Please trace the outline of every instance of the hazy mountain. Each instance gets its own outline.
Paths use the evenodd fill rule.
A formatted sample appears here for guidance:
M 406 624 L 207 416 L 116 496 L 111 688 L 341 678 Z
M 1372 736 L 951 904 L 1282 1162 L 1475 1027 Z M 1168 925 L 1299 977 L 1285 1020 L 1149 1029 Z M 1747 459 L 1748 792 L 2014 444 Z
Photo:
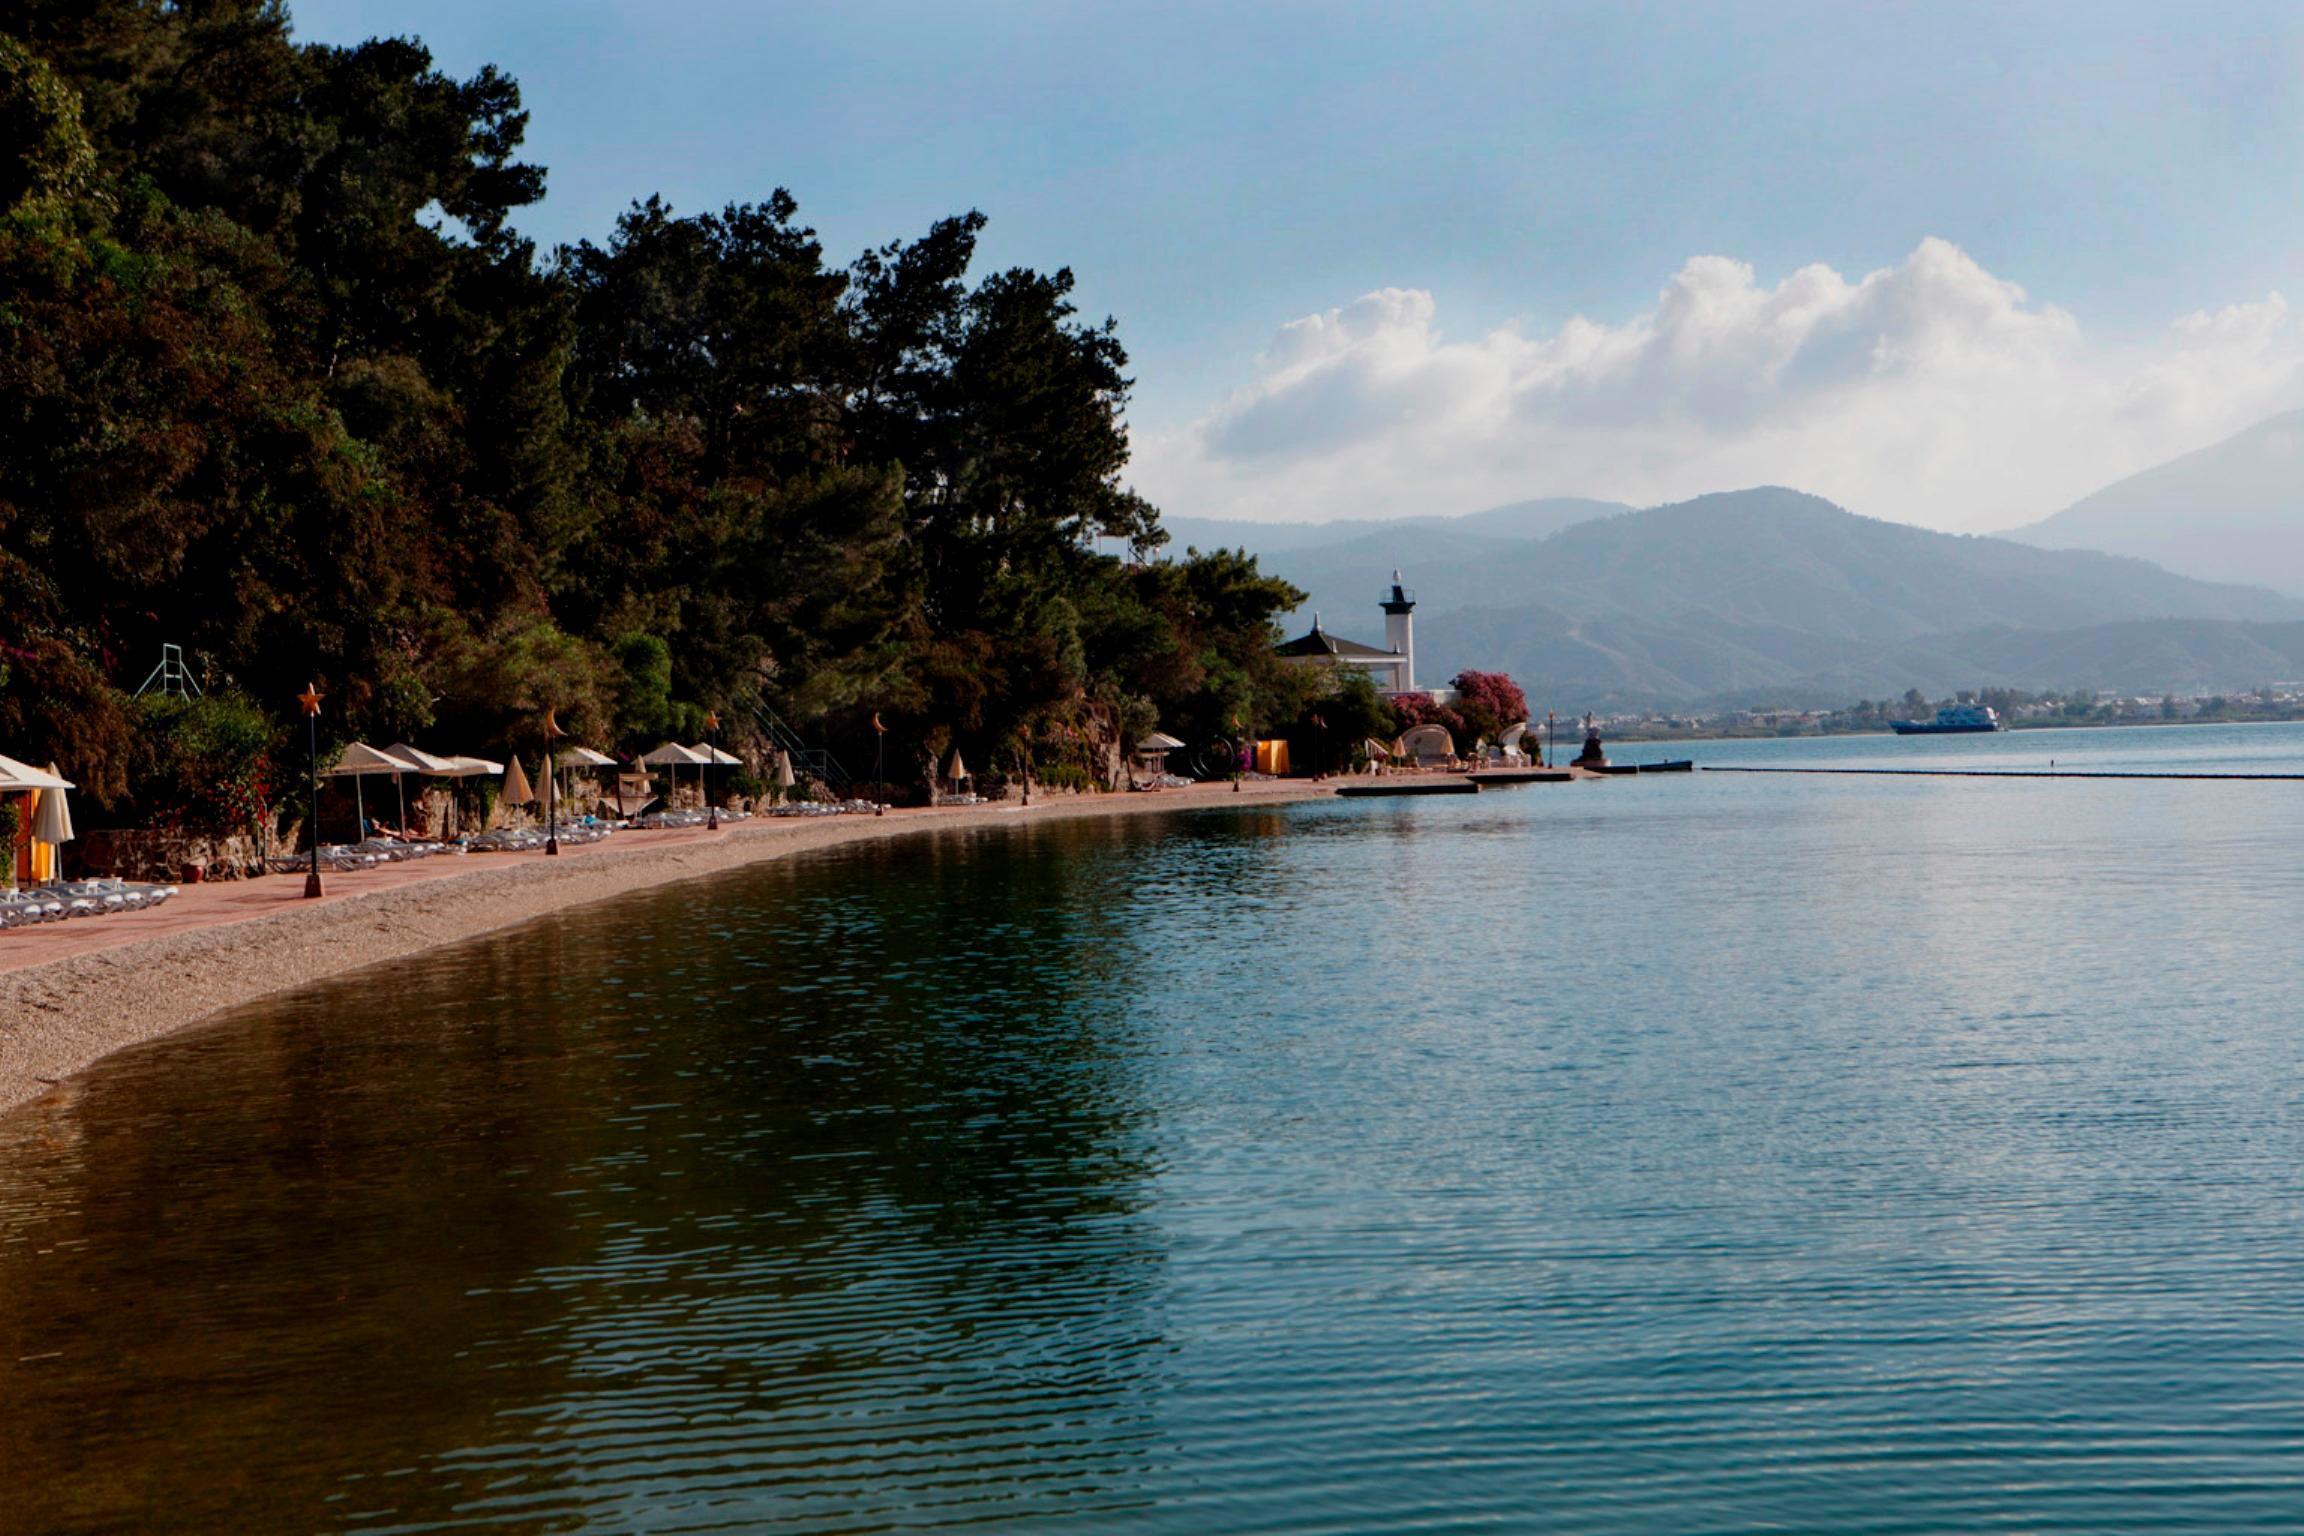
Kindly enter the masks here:
M 2005 537 L 2050 548 L 2090 548 L 2151 559 L 2179 573 L 2212 580 L 2253 582 L 2304 595 L 2304 410 L 2273 417 L 2227 440 L 2114 483 L 2041 522 L 2009 532 Z
M 1962 688 L 2008 686 L 2037 690 L 2100 687 L 2131 694 L 2187 693 L 2304 680 L 2304 624 L 2164 619 L 2045 631 L 1996 628 L 1887 644 L 1852 643 L 1778 629 L 1744 629 L 1711 621 L 1574 620 L 1554 610 L 1463 610 L 1440 619 L 1438 643 L 1477 654 L 1512 655 L 1509 669 L 1540 708 L 1836 707 L 1861 698 L 1894 698 L 1913 687 L 1938 697 Z
M 1419 678 L 1434 682 L 1467 665 L 1503 669 L 1548 698 L 1595 703 L 1681 705 L 1709 702 L 1838 702 L 1919 686 L 1932 691 L 1991 682 L 2036 686 L 2238 686 L 2264 680 L 2279 648 L 2254 653 L 2236 638 L 2209 639 L 2201 621 L 2304 621 L 2304 603 L 2261 589 L 2197 582 L 2139 560 L 2082 551 L 2050 551 L 1987 537 L 1952 535 L 1855 516 L 1811 495 L 1767 487 L 1588 521 L 1465 568 L 1456 562 L 1404 563 L 1418 592 Z M 1381 634 L 1373 594 L 1324 618 L 1338 634 Z M 2189 642 L 2124 629 L 2153 619 L 2193 622 Z M 2076 631 L 2099 632 L 2054 643 L 2023 638 Z M 2157 664 L 2143 648 L 2162 645 Z
M 1773 487 L 1710 496 L 1575 526 L 1525 550 L 1519 558 L 1533 590 L 1570 612 L 1661 619 L 1702 613 L 1734 624 L 1883 641 L 1997 625 L 2050 629 L 2159 617 L 2278 620 L 2304 617 L 2304 603 L 2256 588 L 2217 585 L 2178 576 L 2142 560 L 2082 551 L 2047 551 L 1991 537 L 1955 535 L 1856 516 L 1818 497 Z
M 1318 609 L 1331 632 L 1375 642 L 1384 634 L 1377 601 L 1396 566 L 1417 594 L 1418 679 L 1430 685 L 1467 666 L 1506 670 L 1555 707 L 1817 704 L 1974 686 L 2111 687 L 2137 691 L 2246 686 L 2304 675 L 2304 663 L 2288 659 L 2304 627 L 2304 602 L 2263 589 L 2193 580 L 2136 558 L 1955 535 L 1861 517 L 1798 491 L 1762 487 L 1638 511 L 1596 501 L 1533 501 L 1465 517 L 1279 526 L 1169 518 L 1178 544 L 1244 546 L 1311 594 L 1293 629 Z
M 1440 537 L 1463 535 L 1469 539 L 1533 540 L 1579 522 L 1631 510 L 1627 504 L 1583 498 L 1541 498 L 1455 516 L 1418 516 L 1376 520 L 1334 520 L 1306 523 L 1278 523 L 1162 515 L 1175 547 L 1244 548 L 1261 555 L 1277 556 L 1283 553 L 1353 544 L 1373 536 Z
M 1414 517 L 1380 521 L 1340 520 L 1308 524 L 1270 524 L 1185 517 L 1163 517 L 1174 547 L 1245 548 L 1258 555 L 1263 568 L 1287 578 L 1310 594 L 1301 611 L 1300 628 L 1317 612 L 1338 632 L 1382 631 L 1374 607 L 1396 567 L 1408 572 L 1412 587 L 1423 581 L 1448 605 L 1485 601 L 1511 601 L 1521 593 L 1517 579 L 1488 580 L 1489 570 L 1517 570 L 1516 560 L 1538 539 L 1575 524 L 1632 510 L 1624 504 L 1577 498 L 1551 498 L 1521 502 L 1454 517 Z

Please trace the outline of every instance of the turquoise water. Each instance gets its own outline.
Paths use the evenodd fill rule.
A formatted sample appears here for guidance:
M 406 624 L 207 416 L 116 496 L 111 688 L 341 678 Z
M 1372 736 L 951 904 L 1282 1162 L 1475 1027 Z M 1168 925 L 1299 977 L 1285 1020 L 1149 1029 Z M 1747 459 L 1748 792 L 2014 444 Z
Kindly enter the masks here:
M 60 1104 L 0 1118 L 0 1530 L 1378 1532 L 2208 1532 L 2304 1530 L 2304 786 L 1702 775 L 951 834 L 803 860 L 643 895 L 283 999 L 105 1065 Z M 1622 748 L 1713 763 L 1991 765 L 2304 771 L 2304 728 L 2267 726 Z

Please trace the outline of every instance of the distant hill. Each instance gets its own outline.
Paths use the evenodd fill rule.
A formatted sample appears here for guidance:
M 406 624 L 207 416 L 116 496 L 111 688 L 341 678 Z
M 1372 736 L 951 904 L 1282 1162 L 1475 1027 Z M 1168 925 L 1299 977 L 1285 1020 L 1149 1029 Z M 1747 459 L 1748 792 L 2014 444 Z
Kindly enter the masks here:
M 1462 610 L 1440 618 L 1430 639 L 1419 633 L 1420 650 L 1511 658 L 1505 665 L 1541 708 L 1837 707 L 1861 698 L 1895 698 L 1914 686 L 1935 697 L 1963 688 L 2006 686 L 2038 690 L 2101 687 L 2134 694 L 2184 693 L 2304 680 L 2304 622 L 2266 623 L 2188 619 L 2141 620 L 2063 630 L 1985 629 L 1888 644 L 1837 642 L 1781 628 L 1741 628 L 1699 618 L 1658 622 L 1629 619 L 1576 620 L 1555 610 Z
M 2114 483 L 2047 519 L 2007 533 L 2008 538 L 2048 548 L 2088 548 L 2151 559 L 2173 571 L 2209 580 L 2254 582 L 2304 596 L 2304 410 L 2270 418 L 2229 439 Z
M 2141 560 L 1937 532 L 1855 516 L 1813 495 L 1764 487 L 1577 521 L 1542 540 L 1494 540 L 1456 527 L 1385 526 L 1334 544 L 1267 555 L 1268 565 L 1311 589 L 1333 633 L 1379 638 L 1378 588 L 1396 564 L 1418 591 L 1419 679 L 1433 683 L 1468 665 L 1506 670 L 1542 697 L 1577 705 L 1682 707 L 1708 703 L 1835 703 L 1917 687 L 1933 692 L 1988 683 L 2028 686 L 2241 686 L 2265 680 L 2285 650 L 2226 632 L 2304 621 L 2304 602 L 2261 589 L 2194 581 Z M 2183 631 L 2153 629 L 2161 621 L 2192 626 Z
M 2304 602 L 2259 589 L 2212 584 L 2172 574 L 2143 560 L 2081 551 L 2048 551 L 1990 537 L 1954 535 L 1857 516 L 1813 495 L 1771 487 L 1714 495 L 1574 526 L 1521 552 L 1521 571 L 1544 600 L 1581 615 L 1673 619 L 1700 614 L 1735 626 L 1792 628 L 1804 633 L 1848 639 L 1891 640 L 1992 626 L 2053 629 L 2159 617 L 2279 620 L 2304 617 Z
M 1162 522 L 1176 547 L 1241 548 L 1268 555 L 1348 544 L 1374 536 L 1398 534 L 1442 535 L 1457 534 L 1483 539 L 1528 540 L 1541 538 L 1576 523 L 1633 509 L 1625 503 L 1564 497 L 1528 500 L 1462 515 L 1434 515 L 1381 519 L 1283 523 L 1163 515 Z
M 1311 594 L 1292 627 L 1317 609 L 1330 632 L 1375 642 L 1384 633 L 1376 601 L 1396 566 L 1417 594 L 1418 679 L 1434 684 L 1469 666 L 1504 670 L 1556 707 L 1685 707 L 1771 703 L 1804 706 L 1977 686 L 2110 687 L 2145 693 L 2304 679 L 2304 601 L 2260 588 L 2196 580 L 2138 558 L 1939 532 L 1857 516 L 1812 495 L 1768 486 L 1642 510 L 1588 500 L 1531 501 L 1463 517 L 1276 525 L 1167 518 L 1178 545 L 1246 547 Z
M 1314 611 L 1340 632 L 1382 631 L 1374 606 L 1394 567 L 1409 571 L 1412 586 L 1422 582 L 1434 598 L 1449 605 L 1482 600 L 1512 601 L 1521 590 L 1515 582 L 1491 583 L 1482 574 L 1500 566 L 1509 569 L 1534 541 L 1576 524 L 1633 510 L 1626 504 L 1578 498 L 1549 498 L 1515 503 L 1465 515 L 1287 524 L 1163 516 L 1174 547 L 1245 548 L 1260 556 L 1263 567 L 1290 580 L 1310 594 L 1301 611 L 1306 622 Z

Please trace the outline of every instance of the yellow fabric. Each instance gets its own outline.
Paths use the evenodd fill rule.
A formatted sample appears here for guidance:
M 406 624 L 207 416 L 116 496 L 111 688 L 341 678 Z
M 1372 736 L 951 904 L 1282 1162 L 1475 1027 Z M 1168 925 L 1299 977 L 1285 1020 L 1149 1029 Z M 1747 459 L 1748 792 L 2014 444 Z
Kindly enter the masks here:
M 1254 760 L 1256 772 L 1277 776 L 1285 776 L 1290 772 L 1289 745 L 1285 739 L 1258 740 L 1255 745 Z
M 45 883 L 55 878 L 55 847 L 34 839 L 28 839 L 29 853 L 29 879 L 34 884 Z M 23 827 L 30 827 L 37 813 L 40 795 L 46 791 L 35 791 L 26 795 L 20 811 Z

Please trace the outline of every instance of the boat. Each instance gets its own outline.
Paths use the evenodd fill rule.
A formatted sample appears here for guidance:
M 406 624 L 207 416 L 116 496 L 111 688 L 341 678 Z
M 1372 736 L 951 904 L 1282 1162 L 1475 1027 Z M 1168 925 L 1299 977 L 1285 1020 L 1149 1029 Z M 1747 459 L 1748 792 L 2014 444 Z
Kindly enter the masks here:
M 2004 729 L 1995 711 L 1987 706 L 1966 704 L 1943 707 L 1928 721 L 1890 721 L 1891 729 L 1899 735 L 1986 733 Z
M 1580 762 L 1578 766 L 1591 773 L 1608 776 L 1629 776 L 1636 775 L 1641 771 L 1640 764 L 1603 762 Z
M 1534 783 L 1563 783 L 1573 781 L 1574 775 L 1568 768 L 1530 768 L 1523 769 L 1483 770 L 1469 775 L 1474 782 L 1485 785 L 1510 785 Z
M 1668 773 L 1693 772 L 1693 759 L 1682 759 L 1638 764 L 1639 770 L 1642 774 L 1652 773 Z

